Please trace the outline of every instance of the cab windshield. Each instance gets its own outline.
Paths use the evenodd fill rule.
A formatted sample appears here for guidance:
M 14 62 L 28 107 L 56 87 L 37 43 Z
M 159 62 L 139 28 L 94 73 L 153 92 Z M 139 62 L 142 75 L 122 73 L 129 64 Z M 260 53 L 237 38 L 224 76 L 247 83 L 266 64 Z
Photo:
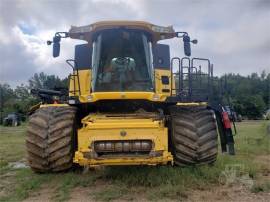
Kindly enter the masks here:
M 94 92 L 101 92 L 108 91 L 106 92 L 133 91 L 153 91 L 153 75 L 151 43 L 143 32 L 130 30 L 115 29 L 113 30 L 108 30 L 98 34 L 93 44 L 93 52 L 92 59 L 93 63 L 92 76 L 92 87 Z

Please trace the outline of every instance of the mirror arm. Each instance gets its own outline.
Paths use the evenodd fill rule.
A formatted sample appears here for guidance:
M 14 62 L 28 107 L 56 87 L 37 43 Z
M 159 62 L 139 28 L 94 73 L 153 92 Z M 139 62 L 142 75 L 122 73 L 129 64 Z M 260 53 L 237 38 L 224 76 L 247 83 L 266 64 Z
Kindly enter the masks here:
M 58 39 L 60 43 L 61 38 L 68 38 L 69 37 L 69 33 L 67 32 L 56 32 L 54 37 L 52 41 L 50 40 L 47 41 L 47 45 L 50 45 L 56 41 L 53 40 Z
M 53 57 L 58 57 L 60 53 L 60 46 L 61 38 L 67 38 L 69 37 L 69 33 L 67 32 L 56 32 L 54 38 L 53 36 L 53 40 L 51 41 L 47 41 L 47 45 L 49 45 L 53 44 Z
M 175 32 L 176 37 L 179 38 L 183 38 L 185 36 L 189 36 L 187 32 Z M 196 39 L 192 39 L 194 40 L 190 40 L 189 42 L 195 44 L 199 43 L 198 42 L 198 40 Z

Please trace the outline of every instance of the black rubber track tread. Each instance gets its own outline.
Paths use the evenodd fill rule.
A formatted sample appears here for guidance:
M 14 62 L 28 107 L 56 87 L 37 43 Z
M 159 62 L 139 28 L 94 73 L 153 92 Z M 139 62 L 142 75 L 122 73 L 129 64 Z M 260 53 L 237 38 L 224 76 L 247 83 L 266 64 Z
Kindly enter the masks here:
M 170 109 L 171 115 L 171 132 L 172 152 L 174 156 L 174 161 L 176 165 L 180 166 L 184 166 L 202 164 L 211 164 L 216 161 L 217 154 L 218 152 L 217 148 L 218 144 L 217 145 L 218 138 L 216 126 L 216 122 L 213 111 L 204 107 L 197 107 L 183 108 L 174 106 L 174 107 Z
M 76 108 L 69 106 L 57 107 L 51 106 L 53 107 L 46 107 L 38 109 L 30 118 L 27 131 L 26 144 L 28 155 L 28 159 L 29 165 L 33 171 L 41 173 L 54 172 L 64 171 L 72 167 L 72 160 L 74 153 L 73 137 L 74 133 L 74 124 L 76 113 Z

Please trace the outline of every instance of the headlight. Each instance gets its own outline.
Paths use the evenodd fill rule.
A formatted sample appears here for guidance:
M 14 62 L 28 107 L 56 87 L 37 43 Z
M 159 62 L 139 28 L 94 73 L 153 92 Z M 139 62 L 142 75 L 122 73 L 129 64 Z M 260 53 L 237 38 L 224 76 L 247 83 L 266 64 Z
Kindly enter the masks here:
M 89 101 L 93 101 L 93 97 L 94 96 L 90 95 L 88 96 L 87 97 L 88 102 Z
M 91 32 L 93 30 L 93 26 L 92 25 L 88 25 L 86 26 L 82 26 L 78 27 L 74 26 L 71 26 L 71 28 L 69 32 L 70 33 L 82 33 Z
M 68 101 L 70 105 L 71 103 L 71 105 L 76 103 L 76 101 L 74 100 L 70 100 Z
M 53 100 L 60 100 L 60 97 L 58 96 L 53 96 L 53 98 L 52 96 Z
M 165 27 L 153 25 L 152 28 L 152 29 L 154 32 L 167 33 L 173 33 L 174 31 L 172 27 L 173 26 Z
M 153 100 L 156 101 L 158 101 L 160 98 L 158 94 L 154 94 L 153 96 Z

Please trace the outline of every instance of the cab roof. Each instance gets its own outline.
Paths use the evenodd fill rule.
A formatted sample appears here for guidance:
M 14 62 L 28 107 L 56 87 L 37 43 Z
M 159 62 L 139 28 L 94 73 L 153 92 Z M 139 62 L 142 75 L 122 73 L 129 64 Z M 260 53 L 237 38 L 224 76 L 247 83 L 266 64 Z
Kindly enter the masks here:
M 99 31 L 101 31 L 109 29 L 116 29 L 121 28 L 132 29 L 141 30 L 147 32 L 152 36 L 152 40 L 155 41 L 159 41 L 159 40 L 172 38 L 176 36 L 175 32 L 172 26 L 166 26 L 168 27 L 155 25 L 147 22 L 141 21 L 101 21 L 89 25 L 83 26 L 71 26 L 71 27 L 68 33 L 69 33 L 70 38 L 84 40 L 89 42 L 92 41 L 93 34 Z

